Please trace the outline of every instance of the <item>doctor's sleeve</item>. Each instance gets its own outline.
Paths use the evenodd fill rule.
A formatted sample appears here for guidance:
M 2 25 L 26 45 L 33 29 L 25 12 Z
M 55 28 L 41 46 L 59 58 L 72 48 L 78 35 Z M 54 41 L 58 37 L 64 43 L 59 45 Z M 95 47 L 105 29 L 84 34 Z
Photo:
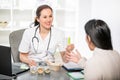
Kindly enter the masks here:
M 23 36 L 19 46 L 19 51 L 24 53 L 28 53 L 29 52 L 30 42 L 30 34 L 29 36 L 30 32 L 28 30 L 24 30 L 26 31 L 23 33 Z

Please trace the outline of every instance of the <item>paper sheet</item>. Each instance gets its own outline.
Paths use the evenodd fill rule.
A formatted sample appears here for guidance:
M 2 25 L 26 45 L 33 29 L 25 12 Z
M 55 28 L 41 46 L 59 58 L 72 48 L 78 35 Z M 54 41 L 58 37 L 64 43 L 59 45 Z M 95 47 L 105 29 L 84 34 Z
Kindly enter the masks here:
M 79 72 L 68 72 L 67 74 L 74 80 L 78 80 L 79 78 L 79 80 L 84 78 L 84 75 Z

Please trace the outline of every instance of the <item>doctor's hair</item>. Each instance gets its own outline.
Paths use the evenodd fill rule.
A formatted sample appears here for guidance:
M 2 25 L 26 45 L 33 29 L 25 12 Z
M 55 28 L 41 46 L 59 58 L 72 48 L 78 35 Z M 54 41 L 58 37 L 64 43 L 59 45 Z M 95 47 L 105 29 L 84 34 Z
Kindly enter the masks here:
M 38 19 L 41 15 L 41 11 L 44 9 L 50 9 L 53 13 L 53 10 L 50 6 L 46 5 L 42 5 L 38 7 L 36 11 L 36 17 L 34 22 L 34 26 L 40 25 L 38 21 L 37 22 L 37 17 Z
M 88 36 L 90 36 L 91 40 L 96 47 L 107 50 L 113 50 L 113 48 L 111 38 L 111 33 L 109 28 L 107 24 L 102 20 L 91 19 L 93 20 L 89 20 L 85 25 L 85 31 Z

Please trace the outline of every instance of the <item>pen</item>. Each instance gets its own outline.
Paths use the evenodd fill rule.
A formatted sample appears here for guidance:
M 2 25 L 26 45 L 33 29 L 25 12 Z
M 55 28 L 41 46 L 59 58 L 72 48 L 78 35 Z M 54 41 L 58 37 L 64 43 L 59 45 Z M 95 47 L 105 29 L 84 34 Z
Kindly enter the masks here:
M 67 42 L 68 46 L 69 45 L 71 44 L 71 39 L 72 38 L 68 37 Z

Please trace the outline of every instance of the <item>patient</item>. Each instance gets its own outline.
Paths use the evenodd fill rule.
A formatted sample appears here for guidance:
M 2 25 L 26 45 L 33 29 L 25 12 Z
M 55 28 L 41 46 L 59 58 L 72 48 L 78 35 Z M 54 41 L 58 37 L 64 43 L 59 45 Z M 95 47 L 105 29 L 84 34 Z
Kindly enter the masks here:
M 83 58 L 80 54 L 76 49 L 76 52 L 72 52 L 73 48 L 74 48 L 72 44 L 72 46 L 67 47 L 66 52 L 64 55 L 64 61 L 67 62 L 71 61 L 79 64 L 80 66 L 80 67 L 84 68 L 85 80 L 120 80 L 120 54 L 114 50 L 113 49 L 111 38 L 111 35 L 110 30 L 108 26 L 104 21 L 100 20 L 93 19 L 93 20 L 88 21 L 85 26 L 86 37 L 86 41 L 90 50 L 93 51 L 93 56 L 87 61 L 84 57 Z

